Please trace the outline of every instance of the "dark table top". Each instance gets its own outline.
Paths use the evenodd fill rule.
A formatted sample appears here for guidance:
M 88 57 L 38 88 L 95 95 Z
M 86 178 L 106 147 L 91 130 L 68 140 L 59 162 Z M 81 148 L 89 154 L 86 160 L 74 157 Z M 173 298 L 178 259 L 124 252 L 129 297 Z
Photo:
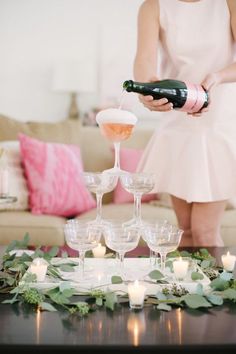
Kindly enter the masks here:
M 81 318 L 75 315 L 70 315 L 66 312 L 38 312 L 33 310 L 25 305 L 6 305 L 0 304 L 0 349 L 2 353 L 12 353 L 22 349 L 24 353 L 61 353 L 67 352 L 88 353 L 101 351 L 105 353 L 120 352 L 142 352 L 177 353 L 198 352 L 203 349 L 213 353 L 231 353 L 236 351 L 236 305 L 231 304 L 203 310 L 177 309 L 167 312 L 155 310 L 152 305 L 138 312 L 130 310 L 127 305 L 123 305 L 114 312 L 104 309 L 90 313 L 87 317 Z M 221 253 L 225 253 L 227 249 L 209 249 L 212 255 L 219 257 Z M 1 295 L 0 302 L 5 298 Z M 234 255 L 236 250 L 230 250 Z

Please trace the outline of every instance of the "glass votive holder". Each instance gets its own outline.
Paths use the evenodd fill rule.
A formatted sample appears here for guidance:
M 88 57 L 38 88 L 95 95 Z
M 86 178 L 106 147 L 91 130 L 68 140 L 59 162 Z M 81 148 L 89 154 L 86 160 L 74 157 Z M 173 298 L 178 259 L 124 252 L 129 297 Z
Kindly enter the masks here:
M 222 255 L 221 258 L 224 270 L 227 271 L 232 272 L 234 270 L 236 257 L 235 256 L 230 254 L 229 251 L 228 251 L 226 255 Z
M 37 282 L 41 282 L 45 280 L 46 275 L 48 266 L 48 264 L 44 259 L 40 258 L 35 258 L 31 264 L 29 268 L 29 272 L 36 275 L 37 279 Z
M 144 304 L 145 295 L 146 289 L 146 287 L 139 283 L 138 280 L 135 280 L 135 282 L 128 285 L 128 289 L 129 303 L 131 309 L 142 309 Z
M 173 268 L 174 274 L 177 280 L 184 280 L 184 279 L 186 276 L 188 271 L 189 263 L 187 260 L 183 260 L 182 257 L 178 257 L 180 258 L 174 261 L 173 262 Z
M 106 252 L 106 248 L 104 245 L 103 247 L 101 243 L 99 243 L 98 246 L 92 249 L 93 256 L 96 258 L 104 258 Z

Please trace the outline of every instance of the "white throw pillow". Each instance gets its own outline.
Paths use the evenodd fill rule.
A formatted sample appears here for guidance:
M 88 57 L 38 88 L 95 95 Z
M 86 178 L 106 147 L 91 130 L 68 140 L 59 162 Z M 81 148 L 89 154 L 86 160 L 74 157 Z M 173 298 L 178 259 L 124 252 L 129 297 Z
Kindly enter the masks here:
M 4 162 L 7 166 L 9 173 L 9 192 L 10 196 L 14 196 L 17 197 L 17 201 L 13 203 L 0 203 L 0 210 L 29 210 L 28 197 L 28 192 L 27 183 L 24 174 L 24 170 L 21 163 L 20 147 L 18 141 L 2 141 L 0 144 L 0 148 L 3 148 L 5 152 L 4 154 L 5 160 Z

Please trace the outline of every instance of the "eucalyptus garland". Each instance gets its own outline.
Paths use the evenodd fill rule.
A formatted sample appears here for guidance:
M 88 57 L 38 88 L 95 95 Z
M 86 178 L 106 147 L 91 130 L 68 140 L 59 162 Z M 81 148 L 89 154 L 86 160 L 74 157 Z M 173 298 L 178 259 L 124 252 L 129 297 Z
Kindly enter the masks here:
M 6 294 L 7 298 L 1 302 L 4 304 L 26 303 L 42 311 L 56 311 L 62 308 L 72 314 L 77 314 L 81 316 L 87 315 L 91 311 L 104 307 L 113 311 L 123 304 L 129 301 L 127 293 L 123 293 L 109 290 L 105 291 L 97 287 L 88 291 L 79 294 L 71 285 L 69 281 L 64 281 L 59 270 L 68 271 L 73 271 L 76 264 L 68 256 L 66 252 L 62 253 L 62 258 L 66 258 L 64 263 L 59 265 L 52 264 L 52 258 L 56 257 L 59 251 L 59 247 L 53 247 L 46 253 L 39 246 L 32 255 L 23 252 L 21 256 L 17 256 L 13 251 L 19 249 L 28 249 L 29 240 L 29 236 L 27 233 L 22 241 L 13 241 L 6 249 L 0 269 L 0 294 Z M 160 271 L 154 270 L 149 273 L 150 281 L 155 283 L 162 284 L 161 290 L 154 296 L 146 296 L 144 306 L 153 306 L 154 310 L 165 311 L 169 311 L 176 307 L 197 309 L 202 308 L 210 308 L 214 306 L 220 306 L 227 302 L 236 303 L 236 282 L 231 272 L 225 272 L 221 267 L 216 265 L 216 259 L 209 253 L 207 249 L 202 248 L 195 252 L 191 253 L 184 251 L 181 252 L 177 251 L 169 255 L 167 263 L 171 267 L 173 257 L 187 257 L 195 261 L 210 280 L 209 290 L 205 292 L 201 283 L 196 286 L 196 294 L 189 293 L 187 289 L 178 284 L 168 284 L 163 275 Z M 36 257 L 41 257 L 48 262 L 48 276 L 61 280 L 60 285 L 48 290 L 39 289 L 33 286 L 36 281 L 36 274 L 27 273 L 29 266 Z M 202 280 L 202 273 L 193 270 L 191 277 L 193 281 Z M 118 284 L 123 282 L 122 278 L 118 276 L 114 276 L 110 279 L 112 284 Z

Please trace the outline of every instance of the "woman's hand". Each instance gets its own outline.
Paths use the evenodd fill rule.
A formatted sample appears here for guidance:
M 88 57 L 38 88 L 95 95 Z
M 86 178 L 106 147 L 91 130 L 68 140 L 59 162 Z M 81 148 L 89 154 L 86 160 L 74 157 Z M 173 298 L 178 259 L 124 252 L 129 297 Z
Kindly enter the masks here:
M 198 112 L 194 113 L 190 113 L 191 116 L 198 117 L 202 115 L 202 114 L 208 111 L 209 111 L 211 100 L 210 93 L 212 89 L 213 88 L 218 85 L 221 81 L 219 73 L 210 73 L 212 74 L 208 74 L 201 84 L 206 91 L 208 92 L 209 100 L 208 106 L 202 109 Z
M 150 95 L 146 96 L 140 94 L 139 97 L 140 102 L 148 109 L 151 111 L 155 111 L 164 112 L 169 111 L 173 109 L 173 104 L 169 102 L 168 101 L 166 98 L 158 99 L 152 99 L 154 98 Z M 156 77 L 152 77 L 150 81 L 150 82 L 154 82 L 158 81 L 158 78 Z

